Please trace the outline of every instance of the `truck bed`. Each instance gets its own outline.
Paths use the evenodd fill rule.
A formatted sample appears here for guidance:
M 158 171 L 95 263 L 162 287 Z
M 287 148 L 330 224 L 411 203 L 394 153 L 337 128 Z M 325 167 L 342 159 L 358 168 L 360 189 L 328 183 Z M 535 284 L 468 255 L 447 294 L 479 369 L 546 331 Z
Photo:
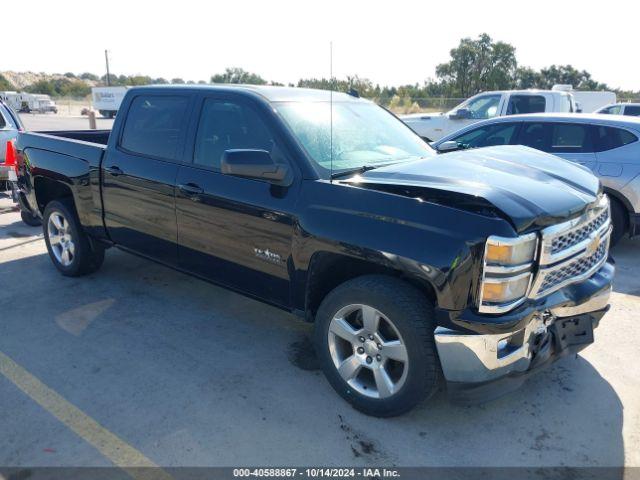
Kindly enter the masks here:
M 36 132 L 25 132 L 20 135 L 21 142 L 27 149 L 31 148 L 49 151 L 82 159 L 86 161 L 91 165 L 98 166 L 107 144 L 110 132 L 109 130 L 88 130 L 86 131 L 58 131 Z
M 107 145 L 111 130 L 71 130 L 69 131 L 45 131 L 31 132 L 46 135 L 59 137 L 104 145 Z

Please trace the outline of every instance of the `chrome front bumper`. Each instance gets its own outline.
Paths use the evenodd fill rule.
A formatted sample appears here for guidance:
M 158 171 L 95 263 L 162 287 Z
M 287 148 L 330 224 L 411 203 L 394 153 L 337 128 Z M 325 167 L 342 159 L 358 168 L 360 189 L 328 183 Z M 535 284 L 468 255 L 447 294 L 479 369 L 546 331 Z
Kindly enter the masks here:
M 548 312 L 535 314 L 525 328 L 517 331 L 495 334 L 485 334 L 465 333 L 438 326 L 435 331 L 435 341 L 446 382 L 477 384 L 496 380 L 511 374 L 523 373 L 531 368 L 535 343 L 538 337 L 546 332 L 548 327 L 559 318 L 573 317 L 606 309 L 612 288 L 609 286 L 580 304 L 573 306 L 550 308 Z

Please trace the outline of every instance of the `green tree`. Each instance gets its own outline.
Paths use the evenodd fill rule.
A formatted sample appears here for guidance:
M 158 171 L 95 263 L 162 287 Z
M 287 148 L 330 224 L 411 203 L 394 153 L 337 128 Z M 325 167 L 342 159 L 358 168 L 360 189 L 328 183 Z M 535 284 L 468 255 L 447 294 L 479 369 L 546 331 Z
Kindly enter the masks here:
M 579 90 L 595 90 L 608 89 L 607 85 L 593 80 L 591 74 L 585 70 L 579 70 L 570 65 L 551 65 L 551 66 L 540 70 L 541 80 L 540 88 L 551 88 L 556 84 L 568 84 Z
M 2 75 L 0 75 L 0 91 L 11 91 L 15 90 L 15 87 Z
M 211 83 L 247 84 L 260 85 L 264 85 L 269 83 L 257 74 L 246 71 L 241 68 L 234 67 L 232 68 L 226 68 L 224 73 L 220 74 L 216 74 L 211 77 Z
M 185 84 L 185 81 L 181 78 L 174 78 L 171 80 L 171 84 Z
M 494 42 L 488 34 L 481 34 L 477 40 L 466 38 L 462 39 L 457 47 L 450 50 L 451 60 L 436 67 L 436 75 L 448 88 L 448 95 L 467 97 L 481 91 L 507 89 L 512 85 L 517 67 L 517 63 L 514 47 L 504 42 Z

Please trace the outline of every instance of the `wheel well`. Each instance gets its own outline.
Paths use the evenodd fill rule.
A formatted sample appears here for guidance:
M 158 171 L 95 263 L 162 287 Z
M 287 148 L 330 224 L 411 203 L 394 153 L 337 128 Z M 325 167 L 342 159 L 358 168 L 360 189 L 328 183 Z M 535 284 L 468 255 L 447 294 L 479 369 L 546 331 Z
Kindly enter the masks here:
M 305 308 L 305 317 L 307 321 L 313 322 L 318 309 L 323 299 L 335 288 L 348 280 L 365 275 L 376 274 L 389 275 L 403 280 L 417 288 L 431 301 L 435 304 L 437 299 L 433 287 L 426 281 L 404 275 L 401 271 L 359 259 L 339 254 L 321 252 L 314 255 L 311 260 L 306 285 Z
M 624 218 L 625 224 L 625 232 L 627 232 L 629 228 L 629 223 L 628 212 L 632 211 L 631 206 L 627 199 L 623 197 L 611 189 L 605 188 L 604 191 L 610 198 L 611 202 L 617 202 L 623 209 L 627 214 Z
M 38 208 L 42 214 L 47 204 L 53 200 L 64 198 L 72 197 L 71 189 L 66 185 L 60 182 L 44 177 L 37 177 L 34 182 L 34 186 Z

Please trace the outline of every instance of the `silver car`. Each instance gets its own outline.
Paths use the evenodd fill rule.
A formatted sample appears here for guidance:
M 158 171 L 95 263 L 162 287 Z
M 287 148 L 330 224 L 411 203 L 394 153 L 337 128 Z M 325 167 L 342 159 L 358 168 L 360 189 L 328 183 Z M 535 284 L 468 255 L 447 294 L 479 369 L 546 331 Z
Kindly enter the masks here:
M 612 220 L 614 227 L 612 242 L 616 242 L 625 235 L 636 236 L 640 231 L 640 118 L 627 116 L 592 114 L 529 114 L 496 118 L 477 123 L 447 135 L 431 145 L 441 153 L 459 149 L 503 145 L 523 145 L 550 153 L 588 168 L 601 180 L 605 191 L 611 199 Z
M 6 142 L 16 138 L 19 131 L 24 129 L 22 124 L 17 114 L 0 99 L 0 189 L 6 189 L 8 180 L 8 168 L 4 166 L 6 151 Z

